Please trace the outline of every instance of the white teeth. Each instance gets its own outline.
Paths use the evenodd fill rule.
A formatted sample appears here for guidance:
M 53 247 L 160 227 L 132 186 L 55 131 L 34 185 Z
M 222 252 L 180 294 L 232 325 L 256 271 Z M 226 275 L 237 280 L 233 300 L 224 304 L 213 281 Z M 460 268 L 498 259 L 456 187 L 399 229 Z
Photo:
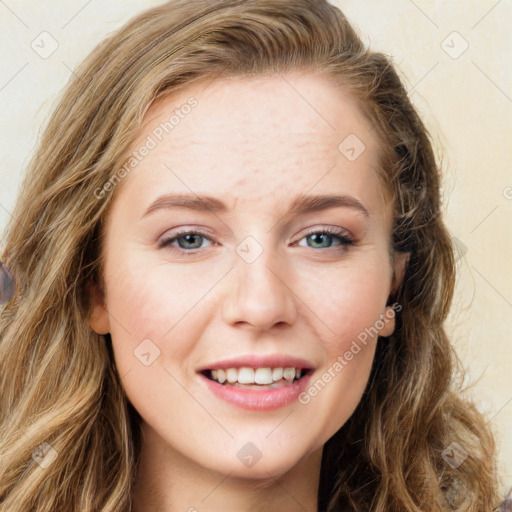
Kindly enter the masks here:
M 271 369 L 267 367 L 268 368 L 258 368 L 255 373 L 254 383 L 255 382 L 256 384 L 260 384 L 264 385 L 273 383 L 273 379 Z
M 234 368 L 229 368 L 227 369 L 226 370 L 226 378 L 229 383 L 233 383 L 237 381 L 238 379 L 238 371 Z
M 287 380 L 292 382 L 295 377 L 295 368 L 289 367 L 285 368 L 284 367 L 283 377 Z
M 221 384 L 225 382 L 226 380 L 226 372 L 222 369 L 218 369 L 217 372 L 216 380 L 218 380 Z M 216 378 L 214 377 L 213 377 L 214 379 Z M 213 375 L 213 372 L 212 373 Z
M 252 384 L 255 382 L 254 377 L 255 373 L 253 368 L 243 367 L 238 370 L 238 382 L 242 384 Z
M 242 367 L 238 368 L 232 368 L 211 370 L 210 374 L 212 379 L 222 384 L 226 382 L 230 384 L 238 383 L 243 384 L 247 384 L 270 385 L 283 379 L 291 383 L 295 380 L 300 378 L 303 374 L 302 370 L 291 367 L 278 367 L 274 368 L 266 367 L 256 369 L 248 367 Z
M 283 375 L 283 367 L 273 368 L 272 377 L 273 381 L 277 381 L 282 379 Z

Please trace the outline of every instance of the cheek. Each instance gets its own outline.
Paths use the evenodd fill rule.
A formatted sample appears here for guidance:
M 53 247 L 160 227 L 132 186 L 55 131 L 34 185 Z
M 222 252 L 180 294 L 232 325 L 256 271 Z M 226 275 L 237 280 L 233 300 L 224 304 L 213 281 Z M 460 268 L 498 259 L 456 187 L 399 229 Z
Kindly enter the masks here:
M 197 321 L 197 313 L 201 308 L 201 298 L 212 285 L 210 279 L 191 281 L 180 272 L 171 273 L 162 266 L 156 266 L 146 272 L 127 272 L 127 264 L 122 271 L 111 276 L 108 300 L 108 306 L 111 313 L 111 335 L 116 366 L 128 398 L 147 423 L 154 424 L 176 423 L 172 413 L 179 405 L 194 403 L 179 384 L 182 380 L 177 369 L 189 368 L 194 348 L 203 328 Z M 200 411 L 194 410 L 194 415 L 199 417 Z
M 205 272 L 194 265 L 185 265 L 174 268 L 164 264 L 150 265 L 146 261 L 144 265 L 136 257 L 131 260 L 124 259 L 120 265 L 105 278 L 108 293 L 107 304 L 110 315 L 111 334 L 117 362 L 120 371 L 127 371 L 138 362 L 134 358 L 134 352 L 143 341 L 150 347 L 146 340 L 150 340 L 162 351 L 158 364 L 169 358 L 166 348 L 172 344 L 172 360 L 179 363 L 192 349 L 193 341 L 199 337 L 202 327 L 199 321 L 208 301 L 208 291 L 213 288 L 222 275 L 220 271 Z
M 309 306 L 324 328 L 318 331 L 327 333 L 322 338 L 325 349 L 330 353 L 331 357 L 345 351 L 353 339 L 357 338 L 360 333 L 375 325 L 384 311 L 389 292 L 390 269 L 382 258 L 374 261 L 367 261 L 363 264 L 348 264 L 342 268 L 326 272 L 322 279 L 318 274 L 302 275 L 295 282 L 300 283 L 300 289 L 301 299 Z
M 360 267 L 354 265 L 330 274 L 329 279 L 324 279 L 322 287 L 317 279 L 316 286 L 311 286 L 311 280 L 300 280 L 304 285 L 303 292 L 306 302 L 318 317 L 319 332 L 323 332 L 318 349 L 324 351 L 325 361 L 321 368 L 317 370 L 308 388 L 299 400 L 309 412 L 312 424 L 318 421 L 324 425 L 329 436 L 334 434 L 350 417 L 360 401 L 370 375 L 377 341 L 377 330 L 389 291 L 390 270 L 382 259 L 373 264 L 366 263 Z

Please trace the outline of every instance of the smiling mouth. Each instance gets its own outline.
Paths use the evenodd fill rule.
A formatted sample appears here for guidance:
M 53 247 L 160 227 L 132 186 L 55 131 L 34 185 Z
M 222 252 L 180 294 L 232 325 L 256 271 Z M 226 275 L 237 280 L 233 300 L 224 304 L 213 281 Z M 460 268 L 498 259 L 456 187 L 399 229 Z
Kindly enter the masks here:
M 222 385 L 239 388 L 258 389 L 272 389 L 291 385 L 306 376 L 312 370 L 308 369 L 289 367 L 269 367 L 259 368 L 241 367 L 235 368 L 218 369 L 213 370 L 209 369 L 199 372 L 210 380 Z

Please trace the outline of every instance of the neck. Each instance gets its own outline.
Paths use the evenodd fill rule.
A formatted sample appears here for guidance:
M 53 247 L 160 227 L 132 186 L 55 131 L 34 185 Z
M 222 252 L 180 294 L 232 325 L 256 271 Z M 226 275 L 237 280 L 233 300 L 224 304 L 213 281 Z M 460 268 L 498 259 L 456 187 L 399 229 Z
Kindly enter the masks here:
M 291 512 L 299 510 L 306 512 L 317 512 L 318 508 L 317 498 L 319 485 L 322 447 L 302 458 L 298 463 L 283 474 L 274 477 L 269 471 L 269 477 L 257 480 L 237 477 L 231 473 L 227 474 L 204 467 L 167 446 L 162 450 L 162 440 L 154 433 L 145 432 L 133 492 L 133 512 L 144 512 L 148 510 L 155 512 L 216 512 L 220 510 L 242 512 Z

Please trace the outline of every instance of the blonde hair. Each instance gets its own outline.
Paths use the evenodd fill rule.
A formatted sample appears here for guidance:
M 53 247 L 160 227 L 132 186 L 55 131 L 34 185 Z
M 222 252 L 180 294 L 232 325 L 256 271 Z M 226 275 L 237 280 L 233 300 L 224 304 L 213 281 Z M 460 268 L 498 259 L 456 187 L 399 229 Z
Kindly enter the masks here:
M 327 73 L 357 100 L 381 141 L 380 176 L 393 203 L 393 250 L 411 253 L 403 281 L 388 301 L 402 304 L 394 334 L 379 343 L 367 389 L 355 413 L 324 446 L 319 494 L 319 510 L 390 511 L 490 510 L 497 505 L 494 441 L 480 414 L 453 389 L 454 354 L 443 328 L 453 294 L 455 272 L 452 246 L 441 216 L 439 192 L 440 177 L 428 135 L 388 57 L 366 49 L 340 10 L 322 0 L 223 0 L 215 2 L 175 0 L 142 13 L 99 44 L 77 70 L 47 126 L 30 165 L 4 238 L 3 259 L 17 278 L 17 296 L 2 309 L 0 319 L 0 512 L 98 512 L 131 511 L 131 492 L 140 450 L 140 417 L 128 401 L 114 367 L 110 336 L 99 336 L 89 328 L 89 283 L 101 283 L 103 232 L 113 194 L 95 195 L 117 173 L 150 105 L 162 96 L 199 80 L 304 71 Z M 459 467 L 451 467 L 441 455 L 455 441 L 469 454 Z M 53 461 L 44 469 L 36 462 L 42 453 L 52 455 Z

